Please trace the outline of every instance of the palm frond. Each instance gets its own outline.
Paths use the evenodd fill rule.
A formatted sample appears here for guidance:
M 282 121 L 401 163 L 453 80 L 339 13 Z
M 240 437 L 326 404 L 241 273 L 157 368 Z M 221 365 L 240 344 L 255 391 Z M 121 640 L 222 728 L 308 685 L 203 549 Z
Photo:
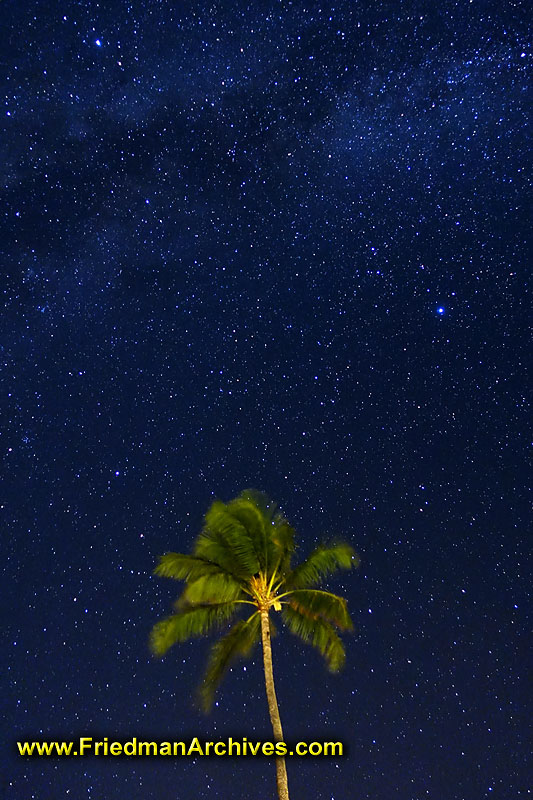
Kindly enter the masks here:
M 229 503 L 227 507 L 230 514 L 241 524 L 248 534 L 256 555 L 260 570 L 266 572 L 272 559 L 273 548 L 271 515 L 265 508 L 266 498 L 260 500 L 252 494 L 242 493 L 239 497 Z
M 273 533 L 273 540 L 276 551 L 275 559 L 277 567 L 277 572 L 280 576 L 284 576 L 288 574 L 290 570 L 290 562 L 295 549 L 294 536 L 295 538 L 295 531 L 281 514 L 277 514 L 275 518 Z
M 236 518 L 232 516 L 225 504 L 216 500 L 211 506 L 206 515 L 204 528 L 196 540 L 195 555 L 219 564 L 229 572 L 240 577 L 250 577 L 259 571 L 259 564 L 251 538 L 246 529 Z
M 328 669 L 332 672 L 340 671 L 345 661 L 345 650 L 342 642 L 330 623 L 320 618 L 310 618 L 289 605 L 283 607 L 282 614 L 283 619 L 289 630 L 305 642 L 309 643 L 315 647 L 325 659 Z
M 160 557 L 159 562 L 154 570 L 154 574 L 162 577 L 166 577 L 178 580 L 197 580 L 206 576 L 221 574 L 222 570 L 220 565 L 199 557 L 174 552 L 170 552 Z
M 359 565 L 359 558 L 355 553 L 350 545 L 343 543 L 339 543 L 330 546 L 320 545 L 309 555 L 307 559 L 295 568 L 287 577 L 284 585 L 285 589 L 307 588 L 320 582 L 323 578 L 339 569 L 348 569 Z
M 284 575 L 290 570 L 290 560 L 295 549 L 294 540 L 295 532 L 278 508 L 277 504 L 270 500 L 265 494 L 250 489 L 242 492 L 236 502 L 247 506 L 254 510 L 258 524 L 249 527 L 258 554 L 262 569 L 269 579 L 275 570 L 277 575 Z
M 239 498 L 252 503 L 259 511 L 267 526 L 271 525 L 278 510 L 278 505 L 265 494 L 257 490 L 249 488 L 250 489 L 243 490 L 239 496 Z
M 198 700 L 203 711 L 207 713 L 210 709 L 213 703 L 215 693 L 230 665 L 240 656 L 248 656 L 260 637 L 260 616 L 257 611 L 247 621 L 242 620 L 236 623 L 227 634 L 212 645 L 210 652 L 207 667 L 203 680 L 198 690 Z
M 203 528 L 195 541 L 193 549 L 194 557 L 214 565 L 216 571 L 226 573 L 232 576 L 238 580 L 245 580 L 248 576 L 243 574 L 237 562 L 232 556 L 231 550 L 226 542 L 219 540 L 217 536 Z
M 353 624 L 348 612 L 346 599 L 332 593 L 325 591 L 313 589 L 306 590 L 295 590 L 289 593 L 287 601 L 292 608 L 310 619 L 314 619 L 321 618 L 344 630 L 349 630 L 353 629 Z
M 223 602 L 225 603 L 208 604 L 188 607 L 156 623 L 152 629 L 150 636 L 150 647 L 154 655 L 163 656 L 171 646 L 178 642 L 182 642 L 192 638 L 202 636 L 211 630 L 224 624 L 235 612 L 238 606 L 233 602 Z
M 177 601 L 176 605 L 177 609 L 187 605 L 193 605 L 209 603 L 234 601 L 240 599 L 246 599 L 246 595 L 243 591 L 243 584 L 232 576 L 225 573 L 220 572 L 205 575 L 187 583 L 186 587 Z

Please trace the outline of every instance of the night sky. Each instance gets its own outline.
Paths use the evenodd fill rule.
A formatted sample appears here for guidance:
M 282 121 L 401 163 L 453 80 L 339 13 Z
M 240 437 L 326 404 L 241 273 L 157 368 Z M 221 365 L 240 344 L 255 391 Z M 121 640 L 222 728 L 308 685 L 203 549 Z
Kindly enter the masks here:
M 344 637 L 348 663 L 339 676 L 328 674 L 319 655 L 284 631 L 272 641 L 276 687 L 287 740 L 344 740 L 349 753 L 340 759 L 287 759 L 291 800 L 508 800 L 529 796 L 526 761 L 529 570 L 526 341 L 527 258 L 531 242 L 527 197 L 526 90 L 531 53 L 525 2 L 316 2 L 45 2 L 8 0 L 2 4 L 2 255 L 1 385 L 3 677 L 1 799 L 274 800 L 275 764 L 264 759 L 22 759 L 15 752 L 15 740 L 105 736 L 113 738 L 271 738 L 259 650 L 229 672 L 208 718 L 195 711 L 191 697 L 207 655 L 207 640 L 177 646 L 161 661 L 149 655 L 148 634 L 156 619 L 169 613 L 181 584 L 151 576 L 158 556 L 168 550 L 189 551 L 209 504 L 255 486 L 275 499 L 298 532 L 301 558 L 323 538 L 344 537 L 361 556 L 361 569 L 334 577 L 327 586 L 347 597 L 356 631 Z

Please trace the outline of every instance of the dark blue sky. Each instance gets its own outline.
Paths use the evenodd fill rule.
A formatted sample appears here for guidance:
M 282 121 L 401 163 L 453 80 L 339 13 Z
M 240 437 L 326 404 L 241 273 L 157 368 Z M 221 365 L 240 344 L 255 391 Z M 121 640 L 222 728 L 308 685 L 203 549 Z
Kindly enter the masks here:
M 531 54 L 525 3 L 316 3 L 11 2 L 4 2 L 1 157 L 2 210 L 1 420 L 4 642 L 4 762 L 0 796 L 11 800 L 209 798 L 273 798 L 274 766 L 264 759 L 130 760 L 26 760 L 15 755 L 15 740 L 85 735 L 271 738 L 259 656 L 228 674 L 211 717 L 199 717 L 190 702 L 208 648 L 205 641 L 177 647 L 161 662 L 150 657 L 147 642 L 151 625 L 168 611 L 180 587 L 150 576 L 158 556 L 168 550 L 188 551 L 214 496 L 226 501 L 251 485 L 273 496 L 298 532 L 303 556 L 323 537 L 340 535 L 354 543 L 362 568 L 330 584 L 348 598 L 356 633 L 346 638 L 347 666 L 335 677 L 285 630 L 273 643 L 277 690 L 287 739 L 343 739 L 349 754 L 338 760 L 288 760 L 291 800 L 469 800 L 526 797 L 526 645 L 530 551 L 526 349 L 526 280 L 531 238 L 525 191 L 530 173 L 526 129 L 526 93 Z

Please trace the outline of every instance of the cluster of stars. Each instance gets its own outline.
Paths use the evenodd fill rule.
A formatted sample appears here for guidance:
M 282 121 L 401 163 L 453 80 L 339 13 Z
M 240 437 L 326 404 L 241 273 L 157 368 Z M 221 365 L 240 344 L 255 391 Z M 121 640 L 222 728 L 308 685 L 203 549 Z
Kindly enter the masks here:
M 337 763 L 288 763 L 294 796 L 343 797 L 355 781 L 361 800 L 394 795 L 401 799 L 527 796 L 521 709 L 525 707 L 526 615 L 530 593 L 524 566 L 527 555 L 525 341 L 525 268 L 531 231 L 525 210 L 527 139 L 525 99 L 531 54 L 524 22 L 516 8 L 445 0 L 419 13 L 387 2 L 341 3 L 330 9 L 305 4 L 159 5 L 80 4 L 68 1 L 61 12 L 12 3 L 3 20 L 9 36 L 4 78 L 2 346 L 3 426 L 0 448 L 7 468 L 1 499 L 5 533 L 4 583 L 7 593 L 7 738 L 73 736 L 92 729 L 130 737 L 142 728 L 152 736 L 248 734 L 270 736 L 259 660 L 232 670 L 209 719 L 198 716 L 189 703 L 204 653 L 194 642 L 160 663 L 150 659 L 146 641 L 152 622 L 167 611 L 172 591 L 150 577 L 157 556 L 168 550 L 187 551 L 214 496 L 229 499 L 251 485 L 279 500 L 307 550 L 323 537 L 346 536 L 362 557 L 361 571 L 331 588 L 346 596 L 356 623 L 344 672 L 334 679 L 282 629 L 273 641 L 276 685 L 288 737 L 333 736 L 348 743 L 350 755 Z M 265 797 L 273 793 L 271 765 L 251 759 L 187 763 L 26 761 L 11 756 L 5 797 L 53 796 L 160 798 L 178 784 L 184 797 L 225 798 L 228 784 Z

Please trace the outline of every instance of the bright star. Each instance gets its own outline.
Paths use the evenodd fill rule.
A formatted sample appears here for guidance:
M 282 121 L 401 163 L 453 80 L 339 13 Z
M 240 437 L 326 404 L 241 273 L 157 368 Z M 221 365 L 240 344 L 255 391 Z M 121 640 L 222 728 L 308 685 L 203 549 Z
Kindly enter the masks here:
M 441 306 L 440 305 L 437 309 L 437 313 L 440 315 L 443 315 L 445 312 L 445 308 Z
M 95 42 L 96 46 L 101 47 L 102 45 L 102 43 L 100 39 L 96 39 Z

